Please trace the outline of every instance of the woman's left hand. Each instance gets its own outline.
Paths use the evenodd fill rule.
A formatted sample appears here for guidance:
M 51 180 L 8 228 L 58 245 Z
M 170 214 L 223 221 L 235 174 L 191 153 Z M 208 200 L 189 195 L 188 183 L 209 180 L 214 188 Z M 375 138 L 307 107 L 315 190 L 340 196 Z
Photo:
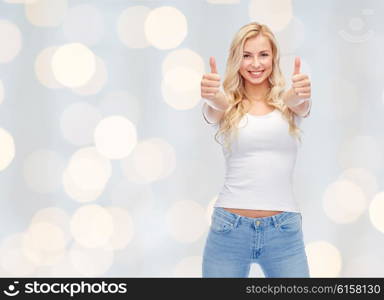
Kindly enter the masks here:
M 308 75 L 300 73 L 301 66 L 301 62 L 300 57 L 296 57 L 295 60 L 294 67 L 294 71 L 292 77 L 292 87 L 293 93 L 291 101 L 295 101 L 296 102 L 297 100 L 306 99 L 311 97 L 311 83 L 309 78 Z

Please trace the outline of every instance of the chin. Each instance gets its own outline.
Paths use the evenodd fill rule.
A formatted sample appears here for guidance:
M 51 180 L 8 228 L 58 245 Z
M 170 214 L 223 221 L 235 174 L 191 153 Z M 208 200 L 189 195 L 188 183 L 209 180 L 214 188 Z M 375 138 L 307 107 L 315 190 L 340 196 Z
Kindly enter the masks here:
M 267 81 L 267 77 L 263 78 L 265 77 L 257 79 L 251 78 L 247 79 L 250 83 L 255 84 L 262 84 L 266 79 Z

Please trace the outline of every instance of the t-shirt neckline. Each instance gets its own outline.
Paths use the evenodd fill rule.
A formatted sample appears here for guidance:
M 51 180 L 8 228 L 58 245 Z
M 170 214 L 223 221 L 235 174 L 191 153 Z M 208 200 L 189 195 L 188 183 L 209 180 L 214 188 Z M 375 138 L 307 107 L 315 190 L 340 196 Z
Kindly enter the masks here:
M 255 115 L 248 113 L 245 114 L 252 116 L 250 117 L 259 118 L 263 118 L 267 117 L 272 114 L 276 111 L 276 107 L 275 109 L 268 113 L 261 115 Z

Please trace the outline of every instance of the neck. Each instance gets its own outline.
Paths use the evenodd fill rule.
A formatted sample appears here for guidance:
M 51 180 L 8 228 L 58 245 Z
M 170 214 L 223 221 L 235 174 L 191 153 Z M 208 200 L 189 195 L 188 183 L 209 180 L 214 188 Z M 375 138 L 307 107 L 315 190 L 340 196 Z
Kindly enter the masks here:
M 249 99 L 248 100 L 252 102 L 264 102 L 266 101 L 266 97 L 270 89 L 270 85 L 268 81 L 269 80 L 263 80 L 265 81 L 260 84 L 256 84 L 258 85 L 250 84 L 247 80 L 245 83 L 245 90 Z

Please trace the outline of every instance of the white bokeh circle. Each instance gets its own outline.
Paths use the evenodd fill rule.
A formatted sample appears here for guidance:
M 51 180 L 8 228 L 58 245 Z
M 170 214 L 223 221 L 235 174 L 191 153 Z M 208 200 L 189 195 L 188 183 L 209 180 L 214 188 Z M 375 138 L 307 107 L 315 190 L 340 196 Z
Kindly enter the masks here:
M 120 39 L 123 44 L 130 48 L 147 48 L 150 44 L 145 36 L 144 27 L 145 21 L 150 11 L 150 8 L 143 6 L 131 6 L 125 10 L 119 15 L 116 26 L 119 39 Z
M 326 241 L 316 241 L 310 243 L 306 245 L 306 251 L 310 272 L 310 277 L 338 277 L 340 274 L 342 266 L 342 257 L 340 251 L 332 244 Z
M 370 204 L 369 209 L 369 217 L 372 224 L 376 229 L 382 233 L 384 233 L 384 192 L 380 192 L 382 193 L 379 193 L 375 196 Z
M 119 115 L 113 115 L 115 116 L 110 116 L 103 119 L 99 122 L 94 131 L 94 137 L 95 145 L 98 151 L 108 159 L 121 159 L 129 155 L 132 151 L 136 145 L 137 141 L 136 127 L 131 121 L 124 117 Z
M 187 20 L 184 14 L 175 7 L 167 6 L 156 8 L 150 11 L 145 21 L 145 27 L 144 31 L 148 41 L 155 47 L 162 50 L 176 48 L 182 43 L 186 36 L 188 32 L 188 27 Z
M 9 63 L 18 55 L 21 50 L 22 46 L 22 35 L 20 29 L 14 24 L 6 20 L 0 19 L 0 63 Z
M 292 18 L 293 14 L 292 0 L 275 0 L 271 1 L 263 0 L 251 0 L 249 3 L 249 15 L 251 20 L 254 20 L 262 24 L 266 24 L 273 31 L 278 31 L 284 29 L 288 25 Z
M 64 19 L 67 12 L 68 2 L 67 0 L 37 0 L 35 1 L 29 1 L 25 2 L 24 11 L 25 11 L 26 19 L 32 24 L 36 26 L 43 27 L 55 27 L 61 25 Z
M 57 48 L 52 57 L 51 63 L 52 65 L 52 70 L 56 80 L 61 84 L 70 88 L 76 88 L 84 85 L 93 77 L 96 70 L 96 58 L 93 52 L 86 46 L 80 43 L 70 43 Z
M 13 160 L 15 156 L 15 145 L 14 140 L 12 136 L 9 132 L 2 128 L 0 128 L 0 146 L 1 144 L 0 151 L 0 171 L 2 171 L 8 167 L 11 163 Z
M 176 240 L 183 243 L 190 243 L 194 242 L 202 236 L 208 227 L 204 209 L 201 205 L 194 201 L 185 200 L 185 201 L 176 201 L 168 211 L 166 215 L 166 222 L 168 230 L 171 236 Z
M 80 246 L 87 248 L 95 248 L 108 246 L 108 240 L 112 237 L 114 230 L 113 218 L 107 209 L 99 205 L 94 204 L 90 205 L 84 205 L 77 209 L 70 220 L 70 229 L 73 237 Z
M 323 206 L 325 213 L 330 219 L 336 223 L 344 224 L 353 222 L 357 220 L 364 212 L 367 206 L 367 200 L 363 190 L 360 186 L 348 180 L 339 180 L 334 182 L 327 187 L 325 192 L 323 196 Z

